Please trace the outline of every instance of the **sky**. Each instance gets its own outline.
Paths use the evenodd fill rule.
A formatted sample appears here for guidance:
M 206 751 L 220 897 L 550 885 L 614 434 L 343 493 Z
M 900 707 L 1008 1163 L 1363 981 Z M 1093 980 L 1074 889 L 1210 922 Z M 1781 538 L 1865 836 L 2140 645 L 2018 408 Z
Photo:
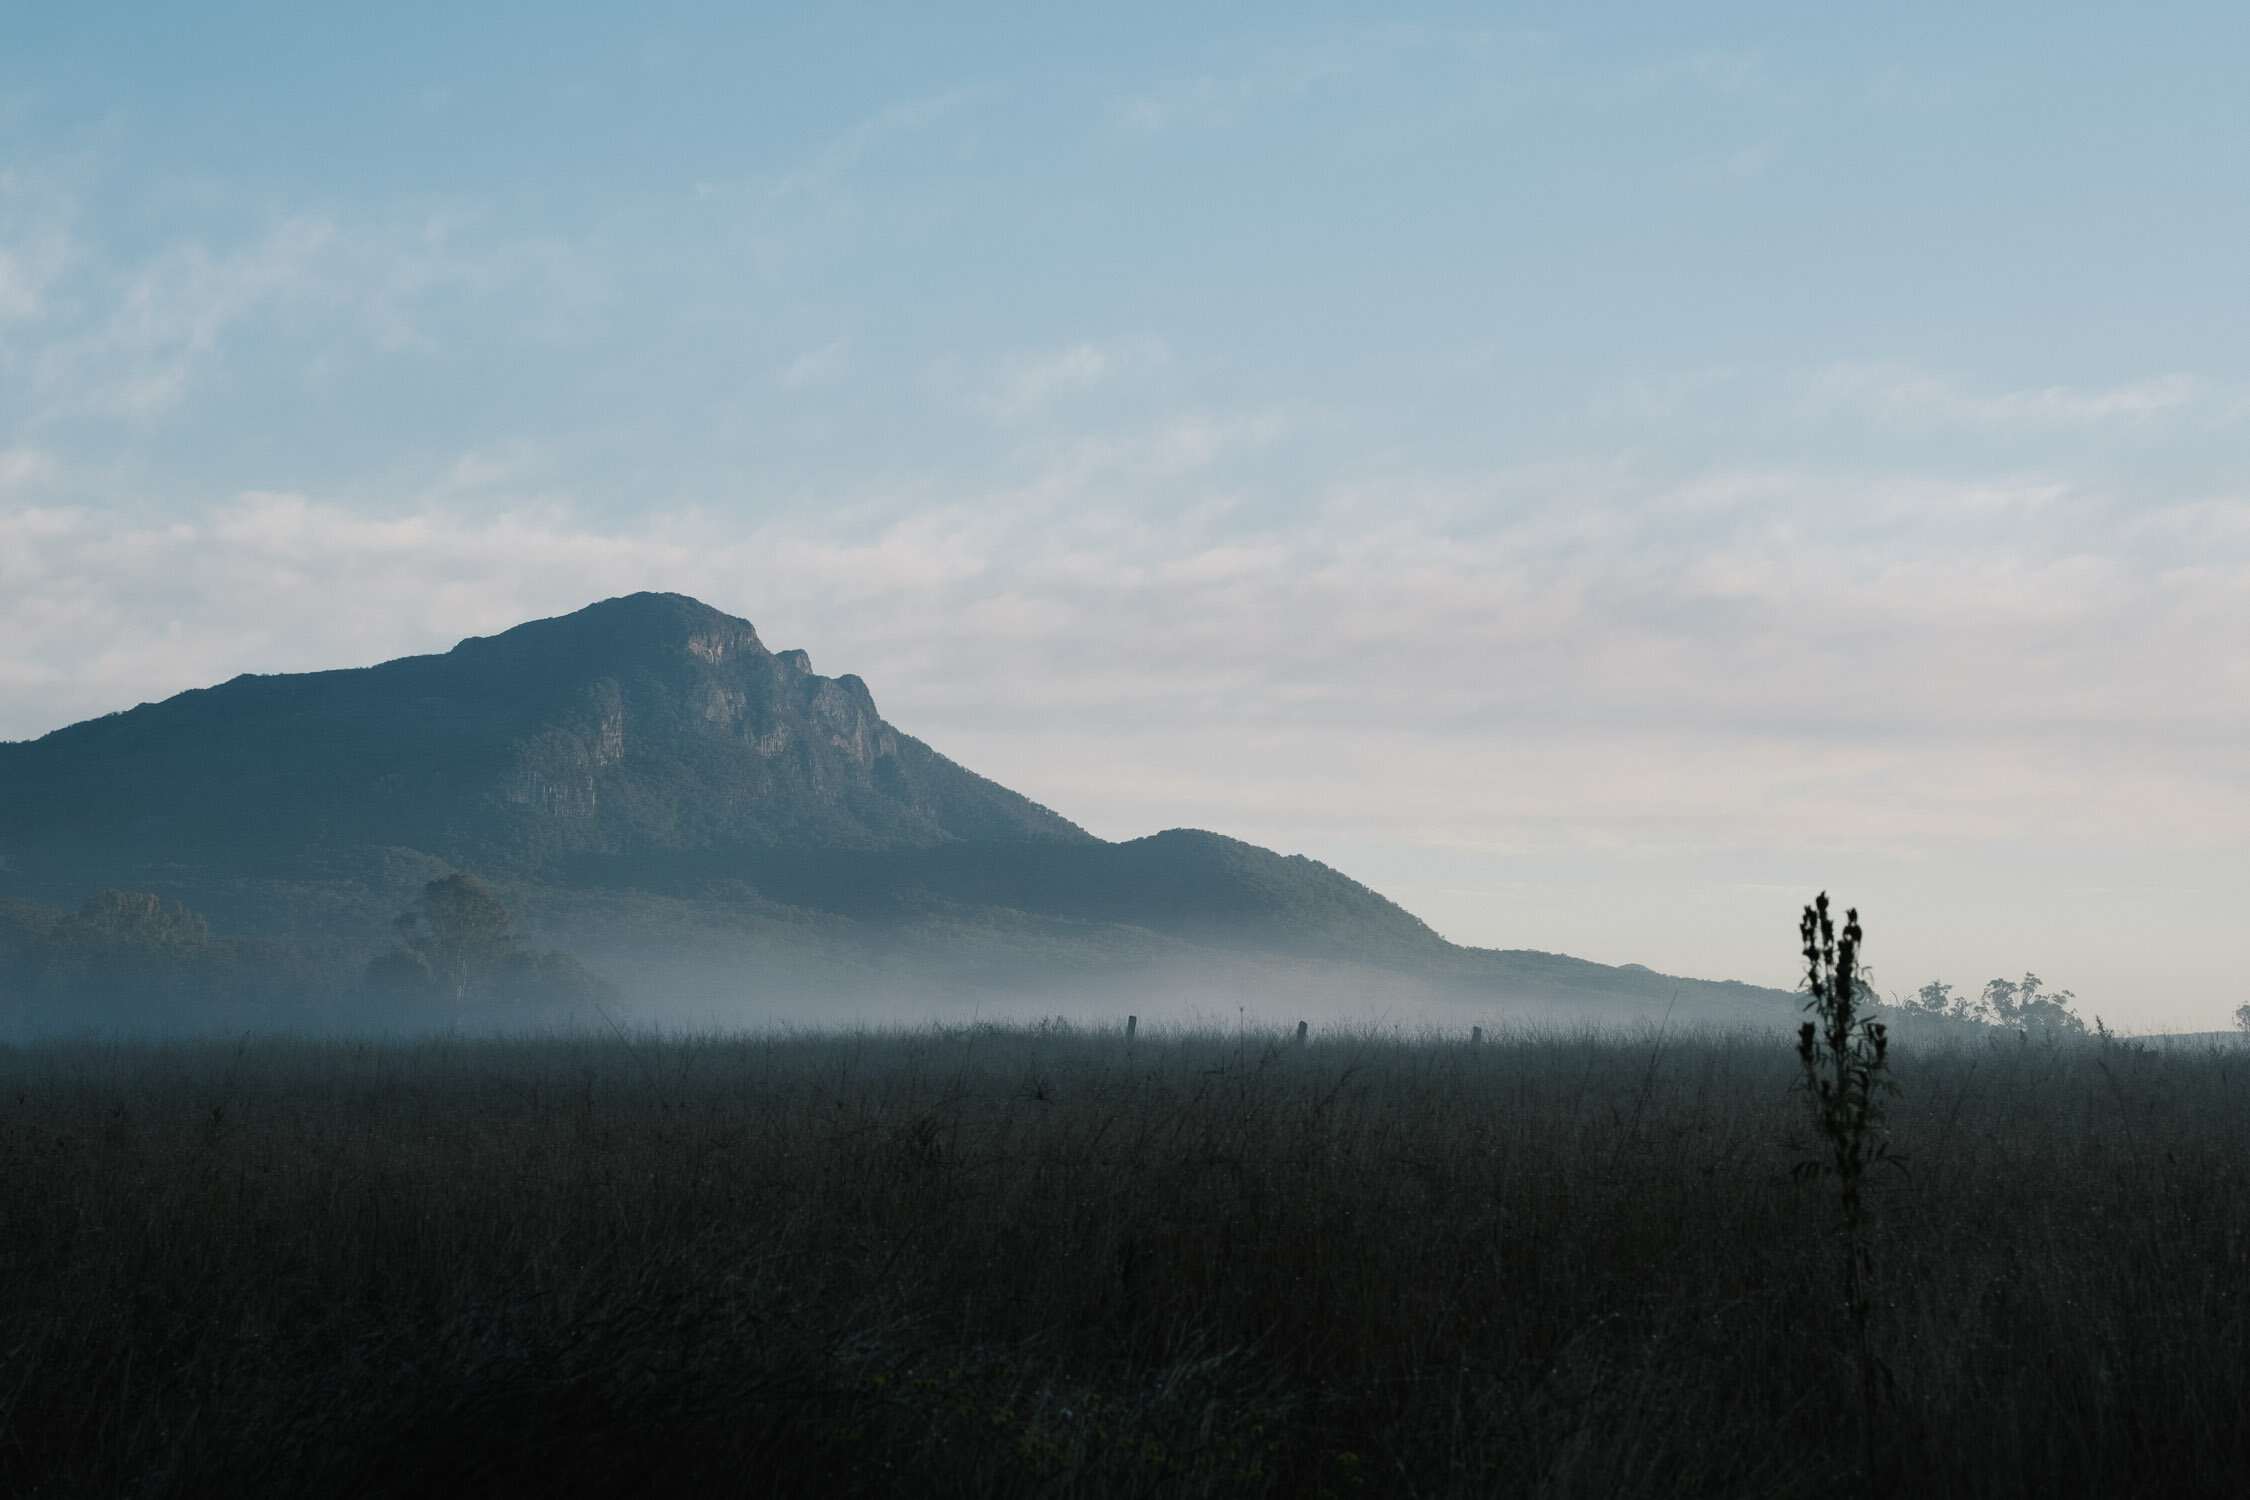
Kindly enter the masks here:
M 2119 1030 L 2220 1029 L 2250 994 L 2231 953 L 2250 885 L 2250 252 L 2250 12 L 2236 6 L 1880 5 L 204 5 L 0 3 L 0 738 L 18 738 L 238 674 L 368 664 L 644 588 L 689 592 L 868 685 L 892 723 L 1111 839 L 1198 825 L 1330 862 L 1462 940 L 1790 986 L 1798 909 L 1822 888 L 1861 910 L 1880 988 L 2037 974 Z

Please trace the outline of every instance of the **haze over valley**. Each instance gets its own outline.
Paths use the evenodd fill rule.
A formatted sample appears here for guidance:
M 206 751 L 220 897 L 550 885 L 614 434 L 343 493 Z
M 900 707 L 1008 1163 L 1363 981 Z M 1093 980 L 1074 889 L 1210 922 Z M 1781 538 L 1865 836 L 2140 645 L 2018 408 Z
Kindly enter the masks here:
M 749 622 L 679 595 L 638 594 L 377 668 L 237 679 L 0 748 L 0 879 L 23 962 L 92 891 L 121 888 L 233 938 L 295 947 L 298 997 L 264 982 L 231 1007 L 217 994 L 165 1007 L 130 1003 L 146 972 L 127 969 L 107 1010 L 91 977 L 78 973 L 67 997 L 19 997 L 21 1025 L 260 1026 L 591 1023 L 606 996 L 605 1020 L 715 1028 L 1064 1015 L 1113 1028 L 1127 1012 L 1155 1022 L 1244 1018 L 1403 1025 L 1785 1021 L 1795 1004 L 1786 994 L 1530 952 L 1463 949 L 1342 872 L 1213 833 L 1179 828 L 1115 844 L 957 764 L 885 721 L 857 675 L 821 676 L 803 650 L 770 651 Z M 380 958 L 425 886 L 464 874 L 494 887 L 532 951 L 563 952 L 611 977 L 605 991 L 558 995 L 547 1010 L 414 1007 L 384 990 Z M 95 929 L 127 926 L 128 909 L 112 897 Z M 152 952 L 181 938 L 151 931 Z

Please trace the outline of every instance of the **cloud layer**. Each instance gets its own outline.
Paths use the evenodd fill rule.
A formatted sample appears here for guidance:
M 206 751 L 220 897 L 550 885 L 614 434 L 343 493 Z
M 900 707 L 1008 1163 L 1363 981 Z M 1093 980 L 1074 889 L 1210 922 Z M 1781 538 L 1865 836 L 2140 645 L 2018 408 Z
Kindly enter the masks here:
M 1955 486 L 1777 473 L 1722 475 L 1638 494 L 1614 477 L 1552 469 L 1454 481 L 1340 488 L 1277 528 L 1130 493 L 1178 481 L 1178 434 L 1157 433 L 1004 494 L 929 504 L 857 536 L 802 518 L 748 525 L 721 514 L 674 512 L 621 531 L 531 507 L 479 514 L 433 502 L 381 514 L 300 495 L 249 493 L 156 523 L 84 506 L 21 504 L 0 513 L 0 667 L 10 734 L 22 735 L 245 670 L 308 670 L 423 650 L 632 588 L 676 588 L 740 612 L 833 669 L 862 672 L 903 725 L 1111 832 L 1138 832 L 1193 810 L 1289 806 L 1304 831 L 1471 849 L 1543 850 L 1588 842 L 1668 853 L 1809 843 L 1889 851 L 1988 840 L 2193 850 L 2250 836 L 2233 750 L 2246 729 L 2250 656 L 2234 627 L 2250 576 L 2250 505 L 2218 499 L 2126 512 L 2045 484 Z M 30 455 L 17 455 L 15 490 L 63 487 Z M 1477 512 L 1519 519 L 1461 525 L 1461 484 L 1482 488 Z

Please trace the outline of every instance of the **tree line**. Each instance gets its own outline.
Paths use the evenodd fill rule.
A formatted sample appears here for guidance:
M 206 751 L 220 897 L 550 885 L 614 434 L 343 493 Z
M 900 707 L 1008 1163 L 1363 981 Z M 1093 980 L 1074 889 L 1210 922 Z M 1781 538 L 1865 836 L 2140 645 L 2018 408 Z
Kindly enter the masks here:
M 2069 990 L 2044 992 L 2041 977 L 2027 971 L 2020 980 L 1991 979 L 1976 996 L 1956 992 L 1952 985 L 1933 981 L 1894 1005 L 1894 1009 L 1905 1016 L 1936 1019 L 2058 1035 L 2086 1035 L 2089 1026 L 2073 1009 L 2076 996 Z
M 427 884 L 413 906 L 394 921 L 396 945 L 368 960 L 365 951 L 217 935 L 203 916 L 183 903 L 148 892 L 105 890 L 74 912 L 29 901 L 0 900 L 0 1020 L 17 1032 L 106 1026 L 157 1032 L 241 1027 L 300 1029 L 563 1022 L 614 999 L 615 988 L 568 954 L 523 948 L 506 905 L 481 880 L 458 873 Z

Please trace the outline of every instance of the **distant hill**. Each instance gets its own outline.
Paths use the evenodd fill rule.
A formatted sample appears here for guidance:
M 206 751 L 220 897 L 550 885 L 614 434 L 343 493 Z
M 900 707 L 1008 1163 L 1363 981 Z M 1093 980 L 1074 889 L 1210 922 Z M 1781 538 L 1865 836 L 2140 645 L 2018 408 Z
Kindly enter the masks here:
M 859 677 L 818 675 L 803 651 L 770 651 L 750 623 L 680 595 L 642 593 L 461 643 L 449 652 L 349 670 L 240 678 L 0 747 L 0 897 L 73 907 L 104 888 L 160 893 L 247 937 L 362 946 L 382 943 L 388 921 L 426 880 L 461 869 L 497 883 L 530 921 L 597 949 L 709 952 L 734 965 L 785 950 L 800 967 L 875 951 L 910 969 L 973 954 L 976 964 L 1166 962 L 1203 949 L 1410 971 L 1440 985 L 1651 1003 L 1686 984 L 1708 1002 L 1772 995 L 1541 955 L 1457 949 L 1396 904 L 1319 862 L 1188 829 L 1113 844 L 947 758 L 884 720 Z

